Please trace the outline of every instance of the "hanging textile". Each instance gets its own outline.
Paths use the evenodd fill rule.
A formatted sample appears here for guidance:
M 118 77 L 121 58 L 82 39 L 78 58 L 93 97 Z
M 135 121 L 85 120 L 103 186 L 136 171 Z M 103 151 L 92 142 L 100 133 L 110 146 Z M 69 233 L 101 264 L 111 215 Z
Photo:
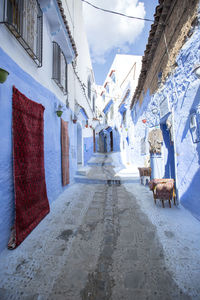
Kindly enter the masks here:
M 68 127 L 68 122 L 65 122 L 62 118 L 61 121 L 61 141 L 62 159 L 62 182 L 63 186 L 69 184 L 69 144 Z
M 17 247 L 49 212 L 49 205 L 46 190 L 44 162 L 44 123 L 43 119 L 44 109 L 42 105 L 32 101 L 22 94 L 13 86 L 12 110 L 13 124 L 12 123 L 13 137 L 13 162 L 15 205 L 15 220 L 10 239 L 8 244 L 8 248 L 13 249 Z
M 149 132 L 148 139 L 148 140 L 150 147 L 150 153 L 155 153 L 160 154 L 161 152 L 162 145 L 163 141 L 163 137 L 162 132 L 160 129 L 153 129 L 153 130 Z

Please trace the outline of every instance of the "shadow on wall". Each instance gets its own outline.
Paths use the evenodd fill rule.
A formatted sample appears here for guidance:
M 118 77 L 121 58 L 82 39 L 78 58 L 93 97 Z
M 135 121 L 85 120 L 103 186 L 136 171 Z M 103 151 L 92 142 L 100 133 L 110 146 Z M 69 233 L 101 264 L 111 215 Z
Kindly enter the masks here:
M 120 135 L 116 127 L 113 131 L 113 151 L 116 152 L 120 151 Z
M 200 174 L 200 168 L 199 168 L 192 180 L 189 187 L 186 192 L 185 192 L 181 198 L 181 204 L 187 209 L 200 221 L 200 199 L 199 192 Z
M 170 136 L 169 131 L 166 124 L 162 124 L 161 127 L 161 128 L 163 135 L 164 142 L 167 152 L 167 160 L 165 164 L 165 170 L 164 177 L 167 178 L 171 178 L 175 179 L 175 171 L 174 154 L 174 146 L 172 142 L 170 140 Z
M 200 198 L 199 194 L 200 188 L 199 190 L 200 176 L 200 142 L 192 145 L 196 145 L 195 153 L 193 159 L 198 162 L 197 165 L 197 171 L 194 176 L 191 182 L 189 187 L 183 195 L 182 194 L 181 200 L 181 204 L 186 208 L 199 220 L 200 220 Z M 188 116 L 187 122 L 186 122 L 181 141 L 183 142 L 183 141 L 186 137 L 187 134 L 190 134 L 190 116 Z M 198 104 L 199 106 L 200 92 L 200 87 L 199 87 L 196 94 L 193 102 L 191 106 L 190 112 L 194 109 L 195 109 Z M 192 160 L 190 164 L 190 168 L 192 166 L 193 160 Z M 189 171 L 189 168 L 186 173 L 186 175 Z M 195 159 L 198 157 L 198 160 Z
M 182 143 L 183 141 L 186 137 L 188 133 L 188 132 L 190 129 L 190 117 L 188 114 L 188 118 L 185 125 L 185 128 L 184 128 L 181 140 Z M 194 109 L 192 108 L 196 108 L 196 107 L 200 102 L 200 87 L 199 87 L 196 94 L 194 98 L 194 100 L 191 106 L 190 110 Z

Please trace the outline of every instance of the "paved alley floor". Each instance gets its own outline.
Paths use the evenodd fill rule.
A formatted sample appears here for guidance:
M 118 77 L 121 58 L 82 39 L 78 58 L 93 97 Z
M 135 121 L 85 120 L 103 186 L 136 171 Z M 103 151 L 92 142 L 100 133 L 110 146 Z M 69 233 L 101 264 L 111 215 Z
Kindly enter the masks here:
M 131 177 L 130 170 L 121 169 L 117 156 L 113 155 L 94 157 L 91 166 L 81 173 L 85 180 L 70 186 L 51 206 L 51 212 L 37 227 L 16 250 L 4 250 L 0 256 L 0 299 L 53 300 L 121 300 L 160 299 L 164 300 L 177 299 L 200 299 L 200 223 L 188 212 L 181 206 L 163 207 L 159 204 L 155 205 L 150 191 L 139 183 L 136 172 Z M 86 179 L 99 179 L 93 184 Z M 106 180 L 101 184 L 99 180 Z

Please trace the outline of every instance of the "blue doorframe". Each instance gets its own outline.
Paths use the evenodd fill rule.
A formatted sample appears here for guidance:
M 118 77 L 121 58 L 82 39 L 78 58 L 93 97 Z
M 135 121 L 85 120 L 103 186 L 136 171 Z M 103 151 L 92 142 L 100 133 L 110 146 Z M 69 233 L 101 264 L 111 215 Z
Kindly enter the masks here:
M 163 136 L 164 143 L 165 149 L 165 156 L 167 152 L 167 159 L 165 160 L 165 164 L 164 177 L 167 178 L 171 178 L 175 179 L 175 170 L 174 153 L 174 146 L 172 141 L 171 143 L 170 137 L 170 133 L 168 129 L 167 130 L 167 126 L 165 123 L 160 125 L 161 127 L 162 132 Z

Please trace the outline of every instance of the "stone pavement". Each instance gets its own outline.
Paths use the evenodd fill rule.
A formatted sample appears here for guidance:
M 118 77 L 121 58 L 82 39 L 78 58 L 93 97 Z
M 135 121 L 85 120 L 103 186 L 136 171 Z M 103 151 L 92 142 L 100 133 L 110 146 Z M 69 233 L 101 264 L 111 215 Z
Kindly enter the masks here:
M 151 193 L 143 186 L 136 182 L 125 184 L 119 184 L 120 176 L 115 177 L 115 160 L 109 155 L 110 164 L 104 164 L 108 157 L 103 158 L 101 155 L 101 159 L 96 159 L 96 163 L 83 176 L 87 177 L 87 173 L 94 171 L 93 176 L 107 182 L 93 184 L 87 183 L 77 183 L 69 187 L 52 205 L 51 212 L 16 250 L 11 251 L 5 250 L 0 256 L 0 299 L 53 300 L 114 300 L 167 299 L 200 299 L 200 283 L 193 281 L 189 282 L 189 287 L 184 287 L 165 259 L 178 260 L 178 257 L 168 257 L 156 226 L 145 212 L 144 208 L 138 199 L 144 198 L 149 201 L 154 209 L 162 210 L 162 213 L 168 213 L 169 209 L 164 210 L 160 207 L 154 207 Z M 196 271 L 195 276 L 200 279 L 200 255 L 196 254 L 195 258 Z M 192 219 L 190 224 L 198 227 L 199 223 L 187 216 Z M 172 239 L 172 231 L 168 230 L 168 239 Z M 191 262 L 185 258 L 185 263 Z M 187 267 L 184 272 L 188 272 Z

